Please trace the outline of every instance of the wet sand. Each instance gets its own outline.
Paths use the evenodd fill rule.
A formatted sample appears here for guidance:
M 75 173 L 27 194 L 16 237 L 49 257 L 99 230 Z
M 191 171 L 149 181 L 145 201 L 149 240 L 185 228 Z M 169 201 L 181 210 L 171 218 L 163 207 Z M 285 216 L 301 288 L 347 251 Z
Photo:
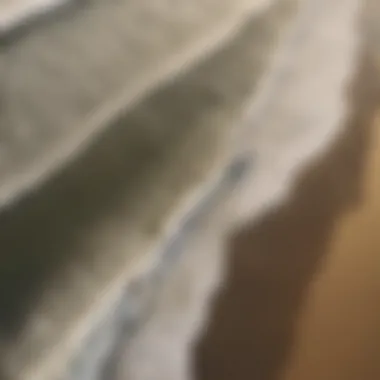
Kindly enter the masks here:
M 373 59 L 365 57 L 353 88 L 352 114 L 344 133 L 331 150 L 301 174 L 291 199 L 262 220 L 233 237 L 229 257 L 229 274 L 224 288 L 217 297 L 207 332 L 199 344 L 196 359 L 197 379 L 205 380 L 380 380 L 380 67 L 376 67 Z

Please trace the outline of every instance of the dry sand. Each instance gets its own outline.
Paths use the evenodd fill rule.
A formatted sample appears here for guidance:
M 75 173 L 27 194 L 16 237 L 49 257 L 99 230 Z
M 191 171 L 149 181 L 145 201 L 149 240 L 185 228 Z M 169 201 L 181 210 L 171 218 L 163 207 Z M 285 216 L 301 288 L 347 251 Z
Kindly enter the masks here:
M 199 345 L 196 360 L 198 380 L 380 380 L 380 67 L 373 58 L 366 57 L 361 68 L 354 88 L 353 111 L 345 133 L 328 153 L 300 176 L 295 192 L 287 203 L 256 224 L 233 237 L 229 259 L 229 272 L 225 287 L 217 298 L 210 325 Z

